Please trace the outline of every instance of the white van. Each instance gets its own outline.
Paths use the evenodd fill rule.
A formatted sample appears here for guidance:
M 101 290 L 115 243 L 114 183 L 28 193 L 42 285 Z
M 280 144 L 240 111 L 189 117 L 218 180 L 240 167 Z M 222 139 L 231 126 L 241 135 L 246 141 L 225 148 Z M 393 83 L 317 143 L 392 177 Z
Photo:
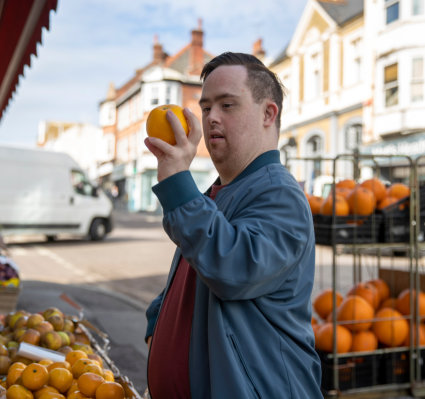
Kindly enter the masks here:
M 17 148 L 0 146 L 0 234 L 4 236 L 13 235 L 43 234 L 50 240 L 54 240 L 58 234 L 68 234 L 89 237 L 93 240 L 102 240 L 112 229 L 112 222 L 111 218 L 112 204 L 104 192 L 91 184 L 79 166 L 68 154 L 36 149 Z

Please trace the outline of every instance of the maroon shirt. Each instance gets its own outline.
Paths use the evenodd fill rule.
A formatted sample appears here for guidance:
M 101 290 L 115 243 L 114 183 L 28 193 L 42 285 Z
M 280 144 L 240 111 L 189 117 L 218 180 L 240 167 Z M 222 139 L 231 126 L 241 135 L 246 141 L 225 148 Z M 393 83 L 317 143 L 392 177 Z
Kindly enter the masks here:
M 191 397 L 190 390 L 189 367 L 189 350 L 196 286 L 196 272 L 182 256 L 174 277 L 174 278 L 162 305 L 151 344 L 148 366 L 148 382 L 151 399 L 167 399 L 176 398 L 187 399 Z M 213 200 L 217 193 L 223 186 L 213 185 L 210 196 Z

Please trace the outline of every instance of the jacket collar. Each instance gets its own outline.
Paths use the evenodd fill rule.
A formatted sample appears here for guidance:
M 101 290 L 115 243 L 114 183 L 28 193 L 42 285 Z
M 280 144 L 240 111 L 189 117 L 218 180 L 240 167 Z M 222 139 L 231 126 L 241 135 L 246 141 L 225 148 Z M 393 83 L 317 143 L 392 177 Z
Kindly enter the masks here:
M 260 155 L 245 168 L 236 178 L 231 181 L 228 185 L 234 184 L 236 182 L 253 173 L 262 167 L 269 164 L 276 163 L 280 163 L 280 154 L 278 150 L 270 150 Z M 221 184 L 219 176 L 213 184 L 219 185 Z M 209 195 L 210 190 L 209 188 L 206 194 Z

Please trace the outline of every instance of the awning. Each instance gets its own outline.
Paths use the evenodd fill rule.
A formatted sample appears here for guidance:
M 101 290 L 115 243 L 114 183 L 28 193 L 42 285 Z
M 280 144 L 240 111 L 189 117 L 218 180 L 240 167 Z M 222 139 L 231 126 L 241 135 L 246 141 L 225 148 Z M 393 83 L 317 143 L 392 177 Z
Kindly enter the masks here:
M 0 120 L 15 91 L 18 84 L 20 75 L 23 75 L 24 65 L 31 66 L 31 54 L 37 55 L 37 44 L 41 43 L 42 31 L 43 27 L 49 30 L 49 16 L 51 10 L 56 10 L 58 0 L 0 0 Z

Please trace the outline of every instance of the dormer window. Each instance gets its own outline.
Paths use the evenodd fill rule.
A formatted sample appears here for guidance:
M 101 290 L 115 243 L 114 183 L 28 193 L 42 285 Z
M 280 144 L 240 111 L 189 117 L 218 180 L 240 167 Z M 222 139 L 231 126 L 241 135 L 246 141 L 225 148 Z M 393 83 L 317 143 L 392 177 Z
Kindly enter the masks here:
M 386 23 L 387 24 L 389 24 L 399 19 L 399 1 L 397 0 L 385 0 Z

